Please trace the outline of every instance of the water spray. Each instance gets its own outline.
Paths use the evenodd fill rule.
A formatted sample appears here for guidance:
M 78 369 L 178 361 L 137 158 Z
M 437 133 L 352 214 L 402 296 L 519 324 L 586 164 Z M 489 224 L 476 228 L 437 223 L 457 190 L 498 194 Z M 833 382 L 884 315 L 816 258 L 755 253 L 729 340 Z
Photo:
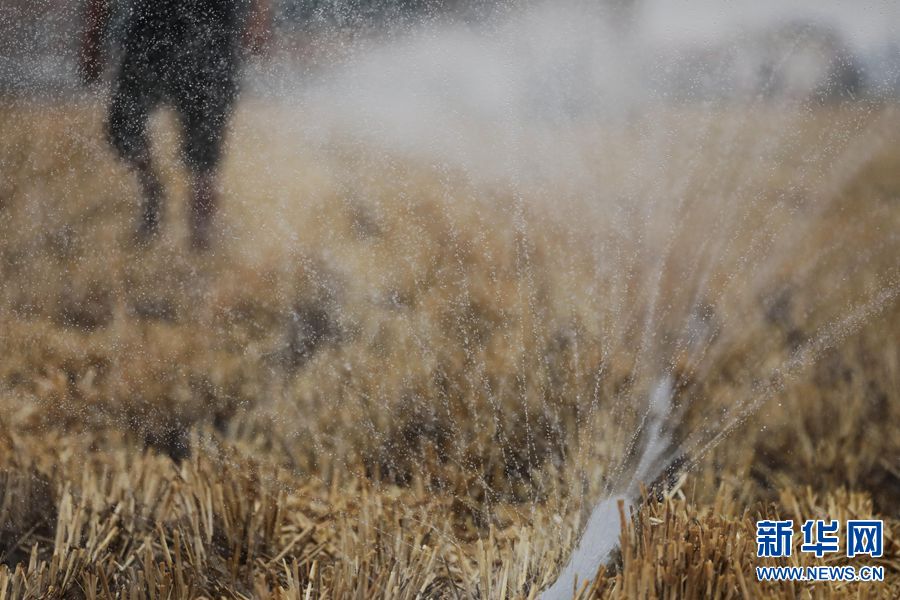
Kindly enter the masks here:
M 591 511 L 590 516 L 578 543 L 553 585 L 540 595 L 543 600 L 566 600 L 571 598 L 573 586 L 593 580 L 600 566 L 606 563 L 618 546 L 621 527 L 621 513 L 628 514 L 637 498 L 640 485 L 654 481 L 664 470 L 668 463 L 666 453 L 670 449 L 671 438 L 665 426 L 671 413 L 674 381 L 671 375 L 666 375 L 657 382 L 649 397 L 649 402 L 645 417 L 643 449 L 633 475 L 621 493 L 610 495 L 600 500 Z

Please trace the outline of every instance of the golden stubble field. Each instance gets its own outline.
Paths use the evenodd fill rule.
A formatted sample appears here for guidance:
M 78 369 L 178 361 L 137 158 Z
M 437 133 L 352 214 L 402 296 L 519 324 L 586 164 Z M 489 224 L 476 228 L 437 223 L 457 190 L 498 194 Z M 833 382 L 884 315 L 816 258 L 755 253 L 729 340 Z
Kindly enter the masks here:
M 896 597 L 900 592 L 900 305 L 896 296 L 900 239 L 898 118 L 892 108 L 822 108 L 799 119 L 771 114 L 664 115 L 619 128 L 584 132 L 590 175 L 578 183 L 528 182 L 515 186 L 335 139 L 310 143 L 285 124 L 295 118 L 287 109 L 250 101 L 237 114 L 224 170 L 221 233 L 215 253 L 198 257 L 186 251 L 183 210 L 186 183 L 177 166 L 175 129 L 165 116 L 154 125 L 170 197 L 164 237 L 151 249 L 134 248 L 128 234 L 136 200 L 134 184 L 103 143 L 99 106 L 9 104 L 0 109 L 0 465 L 0 598 L 385 597 L 534 597 L 555 578 L 595 497 L 626 484 L 640 450 L 647 395 L 662 371 L 675 380 L 668 468 L 630 519 L 623 515 L 622 550 L 584 597 Z M 759 584 L 755 576 L 754 521 L 759 516 L 886 519 L 884 584 Z M 787 564 L 818 564 L 797 551 Z M 772 143 L 765 128 L 785 132 Z

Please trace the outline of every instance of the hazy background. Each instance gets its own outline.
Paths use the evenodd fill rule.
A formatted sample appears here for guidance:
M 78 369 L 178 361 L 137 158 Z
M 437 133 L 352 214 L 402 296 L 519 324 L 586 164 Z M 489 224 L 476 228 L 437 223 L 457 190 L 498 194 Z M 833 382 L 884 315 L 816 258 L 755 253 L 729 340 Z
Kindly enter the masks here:
M 842 55 L 861 79 L 861 88 L 868 94 L 897 94 L 900 89 L 900 46 L 895 25 L 900 19 L 900 6 L 896 2 L 869 0 L 856 2 L 763 0 L 756 2 L 717 2 L 713 0 L 688 0 L 673 3 L 662 0 L 613 0 L 589 5 L 601 5 L 616 34 L 652 42 L 652 51 L 667 64 L 667 83 L 659 87 L 660 94 L 695 74 L 699 63 L 720 61 L 723 54 L 754 45 L 767 36 L 794 38 L 802 29 L 822 44 L 824 54 L 816 58 L 827 62 L 829 55 Z M 275 75 L 278 71 L 271 63 L 290 59 L 295 70 L 307 76 L 319 68 L 354 55 L 362 38 L 395 38 L 427 24 L 457 27 L 465 30 L 492 28 L 512 13 L 551 7 L 562 12 L 585 3 L 568 1 L 542 4 L 538 2 L 492 2 L 488 0 L 456 0 L 421 2 L 398 0 L 278 0 L 274 1 L 277 33 L 272 54 L 260 70 Z M 83 3 L 70 0 L 5 0 L 0 7 L 0 90 L 22 92 L 73 90 L 77 85 L 74 71 Z M 608 34 L 592 23 L 593 34 L 600 38 Z M 810 60 L 809 69 L 821 68 Z

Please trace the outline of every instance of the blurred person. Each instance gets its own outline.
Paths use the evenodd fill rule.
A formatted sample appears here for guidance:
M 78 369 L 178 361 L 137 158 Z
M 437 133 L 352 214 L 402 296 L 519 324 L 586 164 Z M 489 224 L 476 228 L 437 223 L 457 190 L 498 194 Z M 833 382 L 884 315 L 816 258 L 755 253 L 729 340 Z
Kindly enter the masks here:
M 153 164 L 147 136 L 147 124 L 150 113 L 163 102 L 171 105 L 177 113 L 182 131 L 182 158 L 189 172 L 191 193 L 189 219 L 191 245 L 197 251 L 210 247 L 213 218 L 218 204 L 217 171 L 221 156 L 223 140 L 238 92 L 238 68 L 242 52 L 261 52 L 269 40 L 271 9 L 267 0 L 87 0 L 86 23 L 81 52 L 81 74 L 87 84 L 99 80 L 105 64 L 104 35 L 118 10 L 125 19 L 121 43 L 121 56 L 114 78 L 108 112 L 107 131 L 111 144 L 136 174 L 141 192 L 141 210 L 135 233 L 138 242 L 147 243 L 159 233 L 164 201 L 164 190 Z

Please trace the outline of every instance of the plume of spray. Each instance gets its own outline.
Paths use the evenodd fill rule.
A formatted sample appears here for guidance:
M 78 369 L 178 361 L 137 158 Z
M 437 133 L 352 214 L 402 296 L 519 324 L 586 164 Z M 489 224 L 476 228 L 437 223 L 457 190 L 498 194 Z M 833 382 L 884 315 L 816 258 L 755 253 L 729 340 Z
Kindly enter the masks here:
M 361 41 L 342 64 L 298 81 L 290 96 L 302 118 L 296 125 L 307 139 L 318 140 L 323 146 L 338 141 L 399 153 L 413 160 L 462 170 L 475 181 L 525 185 L 541 180 L 557 184 L 583 178 L 589 173 L 584 164 L 581 124 L 622 118 L 642 104 L 647 96 L 635 79 L 637 54 L 625 45 L 625 38 L 612 29 L 604 11 L 574 1 L 540 4 L 477 24 L 456 21 L 425 24 L 388 43 L 379 40 Z

